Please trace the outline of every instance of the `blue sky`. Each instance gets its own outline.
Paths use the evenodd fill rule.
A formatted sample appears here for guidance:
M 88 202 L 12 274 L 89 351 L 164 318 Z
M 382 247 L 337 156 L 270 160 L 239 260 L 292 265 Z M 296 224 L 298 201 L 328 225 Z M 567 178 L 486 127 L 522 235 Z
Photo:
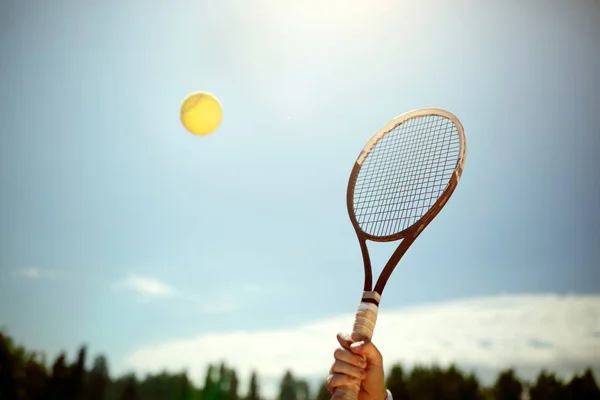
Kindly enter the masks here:
M 447 207 L 413 246 L 387 284 L 381 311 L 493 296 L 600 295 L 600 241 L 599 180 L 600 129 L 596 119 L 600 97 L 600 7 L 596 1 L 455 1 L 338 1 L 326 3 L 259 0 L 144 2 L 19 1 L 3 0 L 0 16 L 0 265 L 0 324 L 19 340 L 52 353 L 88 342 L 91 353 L 105 352 L 116 371 L 128 367 L 123 359 L 136 348 L 203 334 L 286 329 L 354 311 L 360 298 L 362 265 L 359 248 L 345 208 L 345 189 L 353 161 L 370 136 L 392 117 L 412 109 L 431 106 L 447 108 L 460 118 L 466 130 L 468 153 L 462 181 Z M 198 89 L 215 93 L 224 105 L 224 120 L 219 130 L 209 137 L 193 137 L 180 126 L 178 108 L 187 94 Z M 379 244 L 371 246 L 375 266 L 384 264 L 393 247 Z

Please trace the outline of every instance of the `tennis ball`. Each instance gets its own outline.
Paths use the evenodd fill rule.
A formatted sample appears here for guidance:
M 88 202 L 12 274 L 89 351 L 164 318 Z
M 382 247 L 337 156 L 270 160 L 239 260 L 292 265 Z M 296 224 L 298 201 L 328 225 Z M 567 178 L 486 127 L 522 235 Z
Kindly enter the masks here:
M 183 125 L 189 132 L 195 135 L 208 135 L 217 129 L 221 122 L 222 118 L 222 108 L 220 102 L 213 94 L 206 92 L 195 92 L 186 97 L 181 107 L 180 118 Z

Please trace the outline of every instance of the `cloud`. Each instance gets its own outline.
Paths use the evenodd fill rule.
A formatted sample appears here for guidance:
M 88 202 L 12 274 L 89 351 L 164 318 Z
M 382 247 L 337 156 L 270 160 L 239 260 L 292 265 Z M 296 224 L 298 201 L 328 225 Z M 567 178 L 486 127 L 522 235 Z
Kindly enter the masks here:
M 519 296 L 499 296 L 441 303 L 402 309 L 383 308 L 379 315 L 374 340 L 384 356 L 387 368 L 397 361 L 408 367 L 421 363 L 446 365 L 453 362 L 466 369 L 476 371 L 482 379 L 490 381 L 501 368 L 513 367 L 528 380 L 542 368 L 547 368 L 563 374 L 569 374 L 587 367 L 600 365 L 600 296 L 523 295 Z M 209 333 L 187 338 L 175 339 L 134 350 L 124 359 L 127 366 L 140 373 L 187 369 L 193 380 L 201 384 L 208 363 L 224 361 L 235 368 L 241 376 L 241 384 L 245 386 L 251 370 L 259 372 L 263 394 L 271 398 L 275 395 L 277 383 L 285 369 L 289 368 L 296 374 L 316 382 L 323 379 L 331 365 L 333 349 L 338 345 L 334 335 L 339 331 L 349 331 L 353 322 L 353 313 L 319 320 L 287 329 L 253 331 L 243 330 Z
M 135 275 L 130 275 L 129 277 L 117 283 L 117 287 L 133 291 L 140 295 L 144 296 L 144 298 L 153 297 L 170 297 L 175 295 L 176 291 L 174 288 L 159 280 L 154 278 Z
M 125 290 L 135 293 L 138 297 L 135 299 L 140 303 L 149 303 L 157 298 L 168 299 L 178 302 L 180 306 L 187 307 L 190 312 L 197 312 L 200 314 L 210 314 L 214 315 L 234 312 L 238 311 L 247 305 L 247 296 L 243 297 L 244 301 L 238 296 L 238 292 L 244 292 L 254 294 L 261 292 L 259 286 L 255 285 L 245 285 L 228 292 L 211 293 L 211 294 L 204 293 L 205 298 L 178 289 L 158 279 L 143 275 L 130 274 L 129 276 L 116 282 L 112 287 L 117 290 Z
M 20 267 L 22 268 L 17 268 L 13 271 L 14 275 L 26 278 L 33 279 L 49 278 L 50 279 L 58 278 L 63 271 L 56 269 L 48 269 L 36 267 Z
M 15 269 L 15 274 L 21 276 L 29 278 L 39 278 L 43 275 L 40 269 L 36 267 L 23 267 L 25 268 L 20 268 L 16 270 Z
M 233 292 L 213 294 L 206 297 L 209 299 L 203 299 L 194 294 L 187 293 L 155 278 L 132 274 L 127 277 L 115 283 L 114 288 L 120 290 L 127 290 L 138 294 L 137 302 L 148 303 L 152 300 L 158 298 L 168 298 L 180 302 L 181 306 L 189 307 L 190 312 L 195 310 L 201 314 L 220 314 L 233 312 L 238 310 L 243 307 L 240 297 Z M 241 288 L 241 292 L 256 293 L 261 289 L 255 285 L 246 285 Z

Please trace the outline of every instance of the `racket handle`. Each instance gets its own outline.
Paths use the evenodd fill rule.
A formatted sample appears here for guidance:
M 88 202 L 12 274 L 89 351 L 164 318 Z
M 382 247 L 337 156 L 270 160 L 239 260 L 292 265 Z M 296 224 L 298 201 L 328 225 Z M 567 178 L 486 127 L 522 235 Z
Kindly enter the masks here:
M 352 333 L 352 341 L 371 340 L 373 335 L 378 313 L 378 305 L 370 302 L 361 301 L 355 316 L 355 320 Z M 347 387 L 341 387 L 337 388 L 334 394 L 335 400 L 357 400 L 360 390 L 360 383 Z M 374 292 L 365 292 L 362 298 L 375 298 L 379 301 L 379 295 Z

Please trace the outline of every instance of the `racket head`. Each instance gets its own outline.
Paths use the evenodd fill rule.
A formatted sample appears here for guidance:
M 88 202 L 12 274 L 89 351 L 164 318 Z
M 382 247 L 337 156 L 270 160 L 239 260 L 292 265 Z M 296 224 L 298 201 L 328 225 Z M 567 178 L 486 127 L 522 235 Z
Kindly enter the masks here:
M 418 235 L 439 212 L 453 193 L 461 176 L 466 155 L 466 143 L 463 126 L 457 117 L 448 111 L 440 108 L 423 108 L 403 114 L 391 120 L 376 133 L 365 146 L 357 158 L 350 176 L 347 191 L 347 207 L 351 221 L 359 237 L 378 242 L 394 241 L 405 238 L 408 234 Z

